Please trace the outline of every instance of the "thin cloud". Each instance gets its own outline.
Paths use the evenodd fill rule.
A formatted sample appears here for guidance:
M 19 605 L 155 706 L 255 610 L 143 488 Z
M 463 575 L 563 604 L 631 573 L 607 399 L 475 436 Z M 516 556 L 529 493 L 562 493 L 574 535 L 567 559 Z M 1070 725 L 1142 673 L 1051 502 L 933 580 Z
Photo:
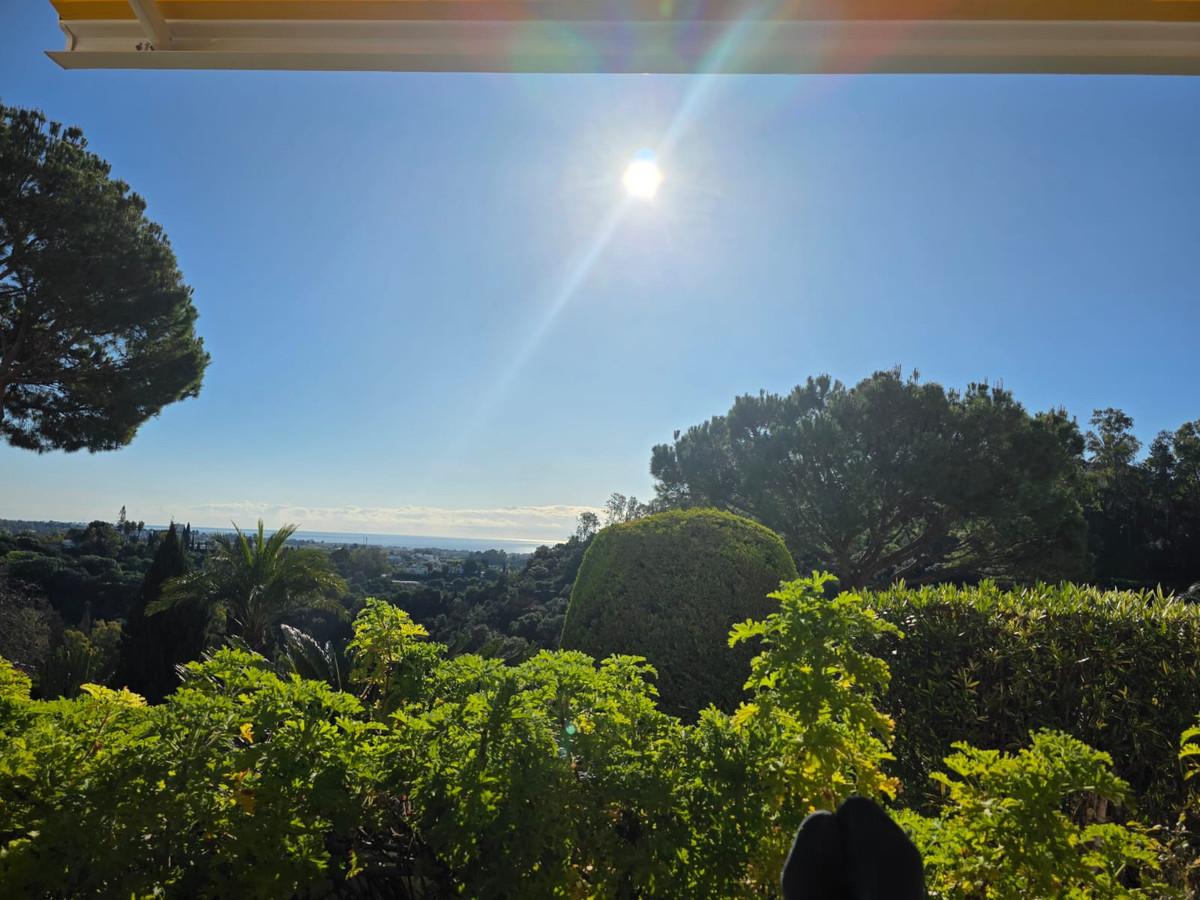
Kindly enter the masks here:
M 573 532 L 579 516 L 585 512 L 602 513 L 597 507 L 568 505 L 520 506 L 485 508 L 450 508 L 426 506 L 366 507 L 352 505 L 328 507 L 233 500 L 193 506 L 176 512 L 173 518 L 210 526 L 220 525 L 232 521 L 244 526 L 262 518 L 269 528 L 292 522 L 305 530 L 314 531 L 381 533 L 473 538 L 561 540 Z

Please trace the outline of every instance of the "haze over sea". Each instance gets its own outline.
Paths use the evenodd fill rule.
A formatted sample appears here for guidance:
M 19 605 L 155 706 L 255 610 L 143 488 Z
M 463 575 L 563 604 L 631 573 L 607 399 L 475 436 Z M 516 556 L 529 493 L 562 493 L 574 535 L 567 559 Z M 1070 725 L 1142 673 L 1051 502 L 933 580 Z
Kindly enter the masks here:
M 546 540 L 448 537 L 390 534 L 350 533 L 298 530 L 295 534 L 295 539 L 333 544 L 361 544 L 408 549 L 437 549 L 467 551 L 503 550 L 508 553 L 531 553 L 539 546 L 554 543 Z M 231 534 L 233 529 L 193 526 L 193 531 L 208 534 Z M 147 526 L 156 530 L 164 529 L 168 526 Z

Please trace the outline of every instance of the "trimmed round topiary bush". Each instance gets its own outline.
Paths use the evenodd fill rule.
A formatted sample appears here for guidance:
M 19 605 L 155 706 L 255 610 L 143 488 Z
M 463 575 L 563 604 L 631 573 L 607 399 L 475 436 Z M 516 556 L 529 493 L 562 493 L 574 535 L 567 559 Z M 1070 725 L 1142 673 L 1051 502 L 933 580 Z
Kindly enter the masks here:
M 710 509 L 660 513 L 606 528 L 596 535 L 583 560 L 570 599 L 563 630 L 562 648 L 581 650 L 600 659 L 611 654 L 644 655 L 657 670 L 662 709 L 676 715 L 691 715 L 711 703 L 731 711 L 741 699 L 754 647 L 729 648 L 728 635 L 732 624 L 751 618 L 762 619 L 779 605 L 766 597 L 783 582 L 797 577 L 796 567 L 782 540 L 774 532 L 745 518 Z

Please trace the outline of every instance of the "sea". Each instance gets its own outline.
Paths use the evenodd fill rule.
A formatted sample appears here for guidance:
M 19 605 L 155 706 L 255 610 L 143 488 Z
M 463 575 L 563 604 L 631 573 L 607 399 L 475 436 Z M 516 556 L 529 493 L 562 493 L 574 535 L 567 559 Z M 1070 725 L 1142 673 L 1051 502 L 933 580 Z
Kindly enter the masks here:
M 311 541 L 337 545 L 369 545 L 402 549 L 436 549 L 458 551 L 475 551 L 500 550 L 515 554 L 530 554 L 540 546 L 555 544 L 556 540 L 479 538 L 368 533 L 330 532 L 299 530 L 294 534 L 297 540 Z M 193 531 L 210 534 L 231 534 L 233 529 L 193 526 Z M 159 530 L 167 526 L 146 526 Z M 567 540 L 565 536 L 559 540 Z

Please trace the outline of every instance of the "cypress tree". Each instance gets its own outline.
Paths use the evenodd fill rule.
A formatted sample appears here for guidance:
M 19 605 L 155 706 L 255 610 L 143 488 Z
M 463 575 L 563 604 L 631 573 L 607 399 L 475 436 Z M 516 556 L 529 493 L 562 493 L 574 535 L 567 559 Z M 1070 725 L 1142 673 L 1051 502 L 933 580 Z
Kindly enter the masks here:
M 158 702 L 178 684 L 176 666 L 199 657 L 204 648 L 207 619 L 205 610 L 187 605 L 180 605 L 148 617 L 145 612 L 148 605 L 158 600 L 164 583 L 187 572 L 191 568 L 183 542 L 173 522 L 159 544 L 138 596 L 126 622 L 122 647 L 121 683 L 153 702 Z

